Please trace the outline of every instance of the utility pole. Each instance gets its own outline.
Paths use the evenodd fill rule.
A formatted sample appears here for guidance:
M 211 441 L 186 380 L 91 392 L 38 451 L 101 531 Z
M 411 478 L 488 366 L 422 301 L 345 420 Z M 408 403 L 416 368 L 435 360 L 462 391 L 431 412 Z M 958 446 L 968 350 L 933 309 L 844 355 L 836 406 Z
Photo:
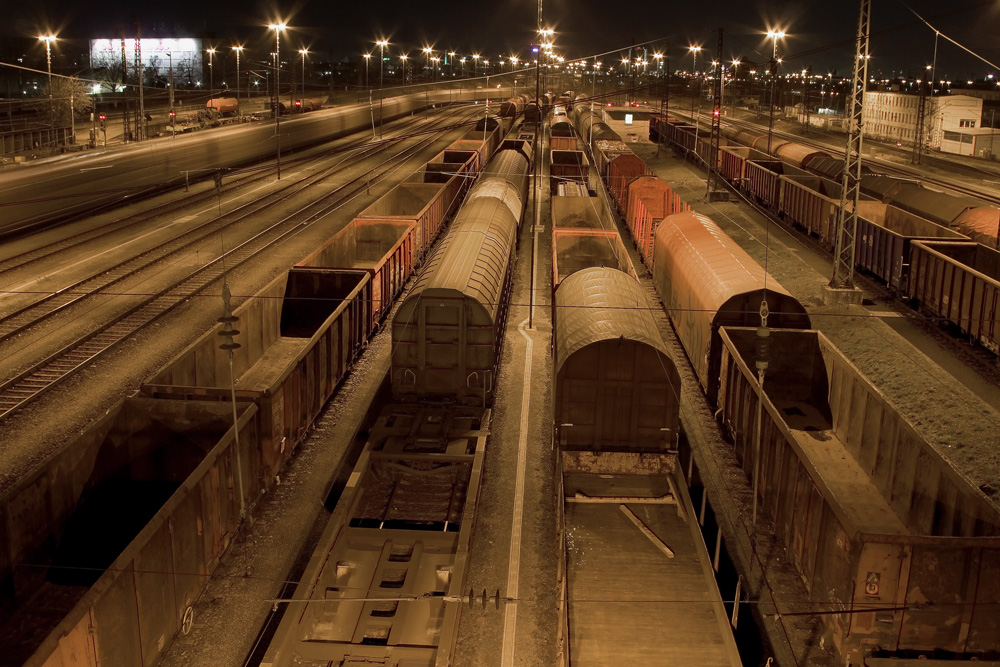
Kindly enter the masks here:
M 718 157 L 721 127 L 722 88 L 724 67 L 721 59 L 723 51 L 723 28 L 718 29 L 718 45 L 716 53 L 718 54 L 719 64 L 716 69 L 713 85 L 713 108 L 710 141 L 710 148 L 707 163 L 706 192 L 706 199 L 711 201 L 711 188 L 713 173 Z
M 141 49 L 140 22 L 134 20 L 135 36 L 134 35 L 135 51 L 135 66 L 138 95 L 138 105 L 136 123 L 136 141 L 143 141 L 146 137 L 146 126 L 144 109 L 143 80 L 143 67 Z
M 120 31 L 121 37 L 120 41 L 122 61 L 122 76 L 123 98 L 123 132 L 122 139 L 123 143 L 131 140 L 131 133 L 128 106 L 128 71 L 129 71 L 126 47 L 125 29 L 123 26 Z
M 871 0 L 860 0 L 856 50 L 848 122 L 848 128 L 842 184 L 842 192 L 838 218 L 834 273 L 830 284 L 832 288 L 850 289 L 854 287 L 855 240 L 857 229 L 857 210 L 860 192 L 861 156 L 863 133 L 863 104 L 868 68 Z M 847 213 L 849 203 L 852 209 Z
M 670 50 L 670 44 L 668 40 L 666 47 L 664 56 L 666 61 L 665 77 L 665 81 L 662 85 L 660 108 L 661 126 L 657 134 L 657 156 L 663 141 L 663 135 L 667 122 L 669 107 L 670 66 L 670 60 L 669 56 Z
M 169 107 L 168 111 L 171 125 L 171 136 L 175 137 L 175 119 L 176 115 L 174 105 L 174 83 L 172 63 L 172 52 L 168 52 L 169 70 Z

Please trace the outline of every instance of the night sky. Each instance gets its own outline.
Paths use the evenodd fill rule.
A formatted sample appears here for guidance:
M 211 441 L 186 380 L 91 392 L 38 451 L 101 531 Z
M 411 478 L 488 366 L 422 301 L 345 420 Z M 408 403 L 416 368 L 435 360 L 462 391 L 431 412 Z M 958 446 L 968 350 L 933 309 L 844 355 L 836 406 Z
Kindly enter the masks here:
M 131 25 L 133 15 L 143 23 L 143 37 L 193 36 L 207 38 L 225 47 L 238 41 L 265 49 L 269 35 L 262 25 L 279 16 L 289 22 L 288 46 L 352 59 L 372 48 L 374 39 L 384 35 L 391 43 L 390 51 L 396 56 L 404 48 L 415 57 L 423 45 L 468 54 L 477 51 L 490 58 L 513 52 L 526 58 L 534 33 L 538 4 L 533 0 L 507 0 L 503 3 L 418 1 L 292 0 L 282 3 L 265 0 L 203 2 L 196 0 L 143 1 L 105 0 L 85 4 L 76 0 L 4 0 L 0 38 L 32 37 L 49 28 L 66 41 L 59 47 L 84 51 L 87 38 L 118 35 L 118 25 Z M 859 9 L 855 1 L 802 1 L 689 3 L 685 6 L 663 0 L 644 0 L 632 3 L 611 3 L 594 0 L 544 0 L 544 22 L 557 30 L 557 49 L 571 59 L 598 54 L 611 63 L 631 44 L 647 42 L 658 51 L 670 40 L 673 69 L 691 67 L 686 45 L 697 43 L 714 53 L 719 26 L 725 28 L 725 58 L 738 56 L 763 63 L 770 55 L 770 42 L 761 34 L 769 26 L 781 26 L 789 35 L 779 49 L 790 70 L 811 66 L 816 73 L 834 70 L 848 76 Z M 935 35 L 899 0 L 873 0 L 873 67 L 887 76 L 893 71 L 914 73 L 932 60 Z M 1000 4 L 994 1 L 952 5 L 935 0 L 913 0 L 907 3 L 944 33 L 993 62 L 1000 63 L 1000 44 L 995 36 L 1000 25 Z M 980 77 L 997 70 L 969 56 L 943 38 L 939 41 L 938 72 L 952 78 Z M 40 49 L 36 39 L 27 48 Z

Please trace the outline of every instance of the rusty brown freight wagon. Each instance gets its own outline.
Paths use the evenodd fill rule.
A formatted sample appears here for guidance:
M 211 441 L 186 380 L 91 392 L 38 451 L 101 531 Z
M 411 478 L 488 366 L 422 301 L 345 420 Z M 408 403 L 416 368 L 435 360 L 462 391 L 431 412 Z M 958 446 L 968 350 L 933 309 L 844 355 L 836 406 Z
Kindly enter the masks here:
M 690 210 L 689 205 L 664 181 L 654 175 L 646 175 L 635 179 L 628 185 L 628 204 L 625 217 L 627 226 L 643 260 L 648 266 L 652 266 L 652 255 L 655 230 L 661 219 L 669 215 Z
M 910 277 L 907 288 L 907 296 L 919 304 L 920 309 L 953 325 L 970 338 L 995 353 L 1000 353 L 1000 251 L 972 242 L 914 241 L 911 245 Z
M 657 227 L 654 246 L 653 281 L 681 342 L 709 399 L 714 400 L 719 380 L 720 360 L 722 345 L 718 330 L 723 326 L 757 326 L 760 322 L 760 305 L 765 298 L 769 311 L 769 325 L 776 328 L 808 329 L 810 321 L 803 306 L 707 216 L 691 211 L 666 217 Z
M 237 395 L 258 403 L 262 449 L 262 473 L 270 477 L 279 471 L 366 344 L 371 333 L 372 278 L 368 271 L 295 268 L 280 276 L 233 311 L 240 320 L 235 326 L 243 332 L 234 339 L 242 346 L 233 353 L 232 374 Z M 199 396 L 224 401 L 230 397 L 231 372 L 227 353 L 219 348 L 223 326 L 219 324 L 181 353 L 142 387 L 145 394 L 155 396 Z
M 858 215 L 857 239 L 855 257 L 857 266 L 868 271 L 882 280 L 893 290 L 905 290 L 911 262 L 911 241 L 924 239 L 965 240 L 961 234 L 891 205 L 879 204 Z
M 590 189 L 590 164 L 584 152 L 573 150 L 552 150 L 550 158 L 550 188 L 552 192 L 557 192 L 559 183 L 577 183 Z
M 664 451 L 675 447 L 679 433 L 680 378 L 661 338 L 643 289 L 633 275 L 609 267 L 592 267 L 577 271 L 559 283 L 554 296 L 554 337 L 555 356 L 554 421 L 558 431 L 558 442 L 562 450 L 613 451 Z
M 813 331 L 771 331 L 771 352 L 762 392 L 757 380 L 756 329 L 723 328 L 722 379 L 716 399 L 749 482 L 756 482 L 759 522 L 773 522 L 774 532 L 805 583 L 814 610 L 830 632 L 842 664 L 859 664 L 874 651 L 881 657 L 947 656 L 951 659 L 989 659 L 1000 650 L 1000 515 L 994 505 L 947 461 L 821 333 Z M 758 409 L 760 440 L 756 440 Z
M 33 667 L 129 665 L 151 667 L 158 663 L 179 630 L 191 627 L 194 604 L 239 529 L 244 510 L 249 509 L 274 477 L 266 475 L 265 448 L 257 429 L 256 406 L 239 400 L 235 410 L 229 402 L 135 398 L 125 400 L 0 496 L 0 602 L 3 606 L 0 663 Z
M 372 331 L 382 323 L 391 309 L 394 301 L 411 275 L 414 267 L 413 244 L 416 222 L 388 220 L 363 220 L 355 219 L 323 246 L 299 263 L 298 267 L 365 270 L 371 274 L 372 302 L 370 310 Z

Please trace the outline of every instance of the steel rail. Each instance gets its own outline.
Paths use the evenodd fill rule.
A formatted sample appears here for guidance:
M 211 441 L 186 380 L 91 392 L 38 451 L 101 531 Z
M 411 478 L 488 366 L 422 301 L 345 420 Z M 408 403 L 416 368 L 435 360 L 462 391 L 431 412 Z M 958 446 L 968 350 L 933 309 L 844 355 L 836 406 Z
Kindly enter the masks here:
M 242 264 L 276 244 L 302 231 L 385 177 L 401 164 L 436 139 L 433 134 L 395 156 L 391 156 L 372 169 L 377 175 L 372 179 L 371 171 L 351 180 L 278 222 L 138 304 L 108 323 L 32 365 L 0 386 L 0 422 L 54 387 L 61 381 L 83 369 L 127 338 L 202 291 L 228 271 Z

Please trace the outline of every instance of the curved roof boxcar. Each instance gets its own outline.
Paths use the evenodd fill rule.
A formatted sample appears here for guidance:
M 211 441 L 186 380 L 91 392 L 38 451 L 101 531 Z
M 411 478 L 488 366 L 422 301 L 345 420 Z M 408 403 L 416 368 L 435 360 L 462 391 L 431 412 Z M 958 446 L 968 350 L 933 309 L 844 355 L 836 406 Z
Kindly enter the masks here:
M 393 394 L 399 399 L 416 398 L 446 399 L 476 405 L 491 402 L 512 275 L 517 236 L 527 192 L 529 161 L 520 150 L 502 150 L 494 157 L 470 192 L 450 231 L 429 261 L 410 294 L 401 304 L 393 322 L 392 381 Z
M 703 387 L 713 397 L 719 380 L 719 359 L 722 346 L 717 332 L 721 326 L 756 326 L 760 324 L 759 306 L 765 294 L 770 313 L 768 325 L 775 328 L 809 328 L 810 320 L 802 305 L 793 297 L 749 255 L 708 217 L 691 211 L 668 216 L 658 225 L 655 236 L 653 274 L 654 283 Z
M 610 450 L 667 450 L 676 442 L 679 420 L 680 378 L 660 336 L 642 288 L 634 278 L 613 268 L 589 268 L 577 272 L 563 281 L 555 292 L 555 423 L 561 425 L 560 444 L 563 449 Z

